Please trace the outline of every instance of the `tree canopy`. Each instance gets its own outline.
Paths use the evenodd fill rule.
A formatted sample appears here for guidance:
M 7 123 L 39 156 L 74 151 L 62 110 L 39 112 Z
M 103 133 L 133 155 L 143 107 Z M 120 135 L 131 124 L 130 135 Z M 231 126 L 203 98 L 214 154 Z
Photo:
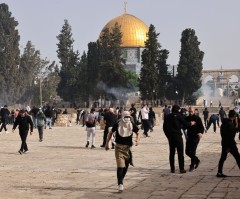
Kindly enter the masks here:
M 19 69 L 18 71 L 20 55 L 19 44 L 20 37 L 17 29 L 18 23 L 14 18 L 9 10 L 8 5 L 4 4 L 0 4 L 0 72 L 1 70 L 0 76 L 0 80 L 1 88 L 0 86 L 1 99 L 2 103 L 11 103 L 17 100 L 20 94 L 18 88 L 18 84 L 21 79 L 19 79 Z
M 181 93 L 182 99 L 182 103 L 184 103 L 185 98 L 189 97 L 196 91 L 201 87 L 202 65 L 203 58 L 205 53 L 201 51 L 199 47 L 200 43 L 198 40 L 198 38 L 195 34 L 195 30 L 191 29 L 185 29 L 182 33 L 181 43 L 180 58 L 177 70 L 178 74 L 177 75 L 177 79 L 180 95 Z
M 158 37 L 160 33 L 157 33 L 155 29 L 154 25 L 150 24 L 149 30 L 147 34 L 147 39 L 145 43 L 145 48 L 142 53 L 142 67 L 140 72 L 139 85 L 139 89 L 141 93 L 141 96 L 143 100 L 155 100 L 156 97 L 160 98 L 165 96 L 165 86 L 169 76 L 167 68 L 167 60 L 169 52 L 165 49 L 161 49 L 161 45 L 158 41 Z

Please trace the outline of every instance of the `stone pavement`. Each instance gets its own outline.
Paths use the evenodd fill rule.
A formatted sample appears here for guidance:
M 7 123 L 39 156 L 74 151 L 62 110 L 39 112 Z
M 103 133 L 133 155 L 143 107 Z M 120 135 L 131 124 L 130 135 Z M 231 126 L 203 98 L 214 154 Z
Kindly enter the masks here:
M 162 131 L 162 125 L 156 127 L 152 133 L 150 138 L 141 138 L 140 145 L 133 147 L 133 154 L 135 167 L 130 167 L 124 182 L 124 193 L 117 193 L 116 167 L 114 155 L 114 150 L 106 151 L 101 147 L 103 131 L 97 128 L 96 145 L 96 149 L 85 148 L 86 140 L 86 129 L 80 126 L 62 127 L 55 127 L 44 131 L 44 138 L 43 142 L 38 142 L 38 136 L 36 128 L 33 135 L 28 137 L 29 154 L 18 155 L 20 143 L 18 132 L 0 135 L 0 140 L 1 144 L 0 149 L 0 199 L 26 198 L 37 199 L 59 198 L 68 199 L 96 199 L 111 198 L 115 199 L 126 198 L 134 199 L 203 198 L 240 198 L 240 172 L 233 157 L 230 154 L 224 166 L 224 173 L 230 177 L 224 178 L 218 178 L 215 176 L 217 171 L 217 166 L 220 155 L 220 138 L 219 131 L 215 134 L 210 130 L 204 136 L 199 145 L 197 153 L 201 161 L 198 169 L 193 172 L 189 172 L 180 175 L 178 169 L 175 174 L 170 174 L 169 170 L 168 155 L 168 143 Z M 185 161 L 186 169 L 189 169 L 189 158 L 185 155 Z M 9 131 L 12 126 L 8 126 Z M 176 159 L 176 165 L 178 165 L 177 158 Z

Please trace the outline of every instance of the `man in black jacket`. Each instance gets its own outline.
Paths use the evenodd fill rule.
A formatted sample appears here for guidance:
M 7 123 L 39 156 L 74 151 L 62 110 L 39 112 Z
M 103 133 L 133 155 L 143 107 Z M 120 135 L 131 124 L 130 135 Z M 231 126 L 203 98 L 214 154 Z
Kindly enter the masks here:
M 169 148 L 170 152 L 169 159 L 170 163 L 171 173 L 175 173 L 175 151 L 177 147 L 178 158 L 180 173 L 186 173 L 186 171 L 184 168 L 184 152 L 183 154 L 184 149 L 182 135 L 181 129 L 183 128 L 187 128 L 188 126 L 195 125 L 195 121 L 192 121 L 188 123 L 184 120 L 183 116 L 180 113 L 180 108 L 177 104 L 172 107 L 172 113 L 168 114 L 165 119 L 163 125 L 163 129 L 169 143 Z
M 240 170 L 240 155 L 234 138 L 237 130 L 235 125 L 234 123 L 235 117 L 236 119 L 236 114 L 234 110 L 230 110 L 229 113 L 229 118 L 224 118 L 224 119 L 222 123 L 220 131 L 222 139 L 221 143 L 222 145 L 222 150 L 221 157 L 218 164 L 218 172 L 216 176 L 219 177 L 226 177 L 226 175 L 224 175 L 222 171 L 223 169 L 223 165 L 226 159 L 229 152 L 232 154 L 236 161 L 238 165 L 238 166 Z
M 1 125 L 0 132 L 1 132 L 4 127 L 5 132 L 8 133 L 6 126 L 7 125 L 9 114 L 10 116 L 10 111 L 8 110 L 8 106 L 7 105 L 3 105 L 5 106 L 1 109 L 0 113 L 2 126 Z
M 226 113 L 223 109 L 223 107 L 221 107 L 219 111 L 219 115 L 222 123 L 223 119 L 227 117 Z
M 204 122 L 206 128 L 208 124 L 209 112 L 206 106 L 204 112 L 203 110 Z
M 108 134 L 115 123 L 117 123 L 117 115 L 114 114 L 114 112 L 113 108 L 109 108 L 104 114 L 104 118 L 105 126 L 103 137 L 103 144 L 99 147 L 105 147 L 105 146 L 107 139 Z M 112 149 L 114 149 L 114 145 L 112 142 Z
M 28 147 L 26 141 L 29 129 L 29 124 L 30 126 L 30 135 L 32 135 L 33 129 L 33 124 L 32 120 L 30 116 L 26 114 L 25 110 L 20 110 L 19 114 L 16 119 L 14 123 L 12 131 L 14 132 L 14 131 L 18 125 L 19 127 L 19 133 L 22 142 L 21 147 L 19 151 L 18 150 L 19 154 L 26 153 L 28 152 Z
M 204 127 L 202 121 L 200 117 L 194 114 L 194 110 L 193 108 L 189 108 L 189 116 L 186 117 L 186 121 L 188 122 L 195 121 L 196 123 L 197 124 L 193 126 L 189 126 L 187 129 L 186 149 L 185 151 L 187 156 L 189 156 L 191 159 L 190 169 L 189 170 L 190 172 L 197 168 L 200 162 L 200 161 L 196 155 L 196 152 L 198 144 L 204 132 Z

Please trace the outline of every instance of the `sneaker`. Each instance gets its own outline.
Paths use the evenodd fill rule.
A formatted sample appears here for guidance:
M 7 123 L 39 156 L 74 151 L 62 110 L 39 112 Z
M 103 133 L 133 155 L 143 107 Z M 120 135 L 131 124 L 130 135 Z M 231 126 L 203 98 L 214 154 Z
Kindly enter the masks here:
M 89 141 L 87 141 L 87 143 L 85 147 L 88 148 L 89 145 Z
M 171 173 L 175 173 L 175 169 L 171 169 L 170 173 L 171 171 Z
M 23 151 L 19 150 L 18 152 L 21 156 L 23 152 Z
M 222 173 L 220 173 L 218 172 L 216 176 L 217 177 L 228 177 Z
M 39 142 L 42 142 L 44 140 L 40 139 L 39 138 Z
M 118 192 L 122 192 L 123 190 L 123 185 L 121 184 L 119 185 L 118 186 Z
M 91 149 L 96 148 L 93 144 L 91 147 Z
M 195 165 L 195 169 L 197 169 L 200 163 L 200 160 L 198 159 Z
M 104 148 L 105 146 L 104 145 L 100 145 L 100 147 Z
M 29 152 L 29 150 L 25 150 L 23 153 L 25 154 Z
M 186 171 L 187 170 L 184 169 L 180 170 L 180 173 L 186 173 Z
M 192 165 L 190 165 L 189 172 L 192 172 L 194 170 L 194 166 Z

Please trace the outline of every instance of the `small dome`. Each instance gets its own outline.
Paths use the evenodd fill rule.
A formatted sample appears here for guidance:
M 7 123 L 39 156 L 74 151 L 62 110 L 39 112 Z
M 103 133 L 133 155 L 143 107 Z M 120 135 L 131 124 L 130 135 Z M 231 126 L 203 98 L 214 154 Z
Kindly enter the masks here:
M 104 27 L 100 34 L 101 35 L 104 29 L 107 28 L 110 30 L 114 27 L 117 22 L 120 27 L 121 27 L 122 37 L 122 42 L 121 47 L 145 47 L 145 42 L 147 38 L 148 28 L 148 26 L 142 21 L 136 17 L 132 15 L 128 14 L 125 13 L 109 21 Z

